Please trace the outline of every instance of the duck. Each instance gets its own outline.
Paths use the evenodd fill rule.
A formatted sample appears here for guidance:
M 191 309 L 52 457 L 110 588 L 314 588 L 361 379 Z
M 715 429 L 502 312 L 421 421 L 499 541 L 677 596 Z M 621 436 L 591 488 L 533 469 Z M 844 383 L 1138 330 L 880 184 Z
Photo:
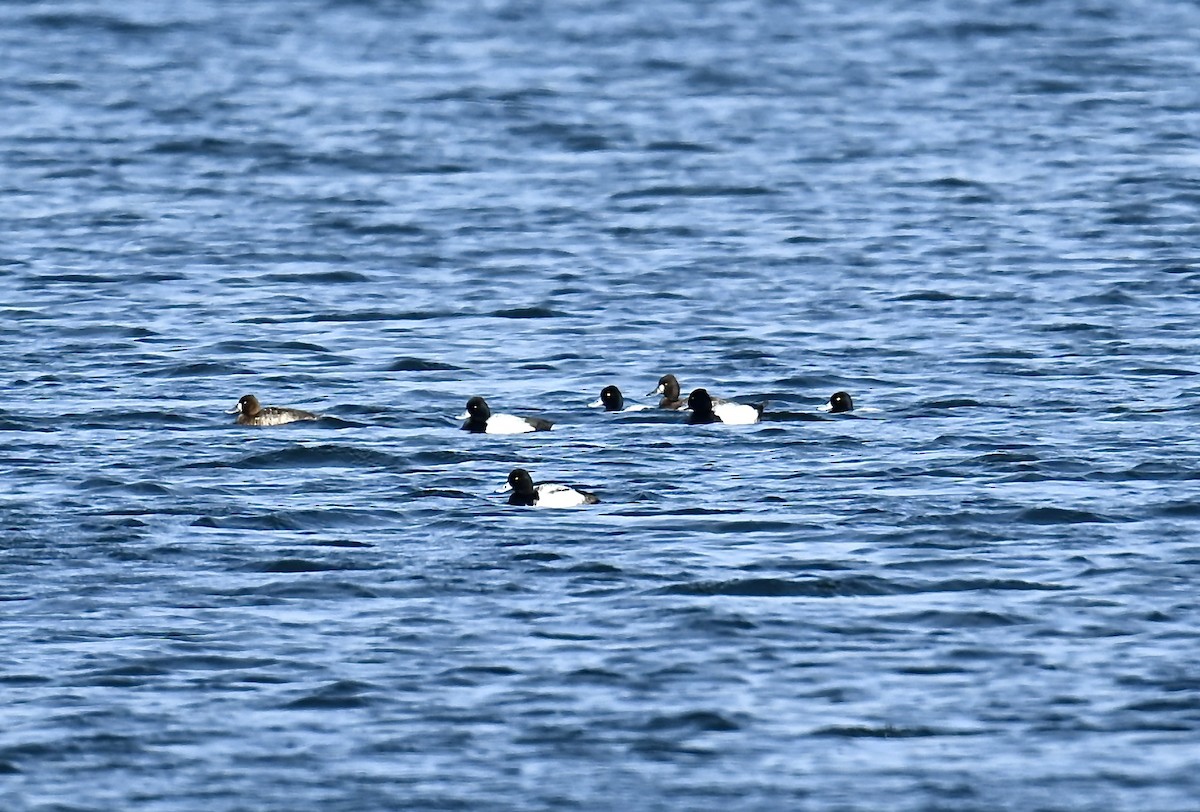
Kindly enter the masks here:
M 624 398 L 619 388 L 614 385 L 610 385 L 603 388 L 600 393 L 598 401 L 591 403 L 592 406 L 602 405 L 606 411 L 615 412 L 623 411 L 624 405 Z
M 588 404 L 593 407 L 602 406 L 607 412 L 636 411 L 644 410 L 650 407 L 639 404 L 630 405 L 626 407 L 623 395 L 618 387 L 614 385 L 603 387 L 597 400 Z
M 685 408 L 687 404 L 680 396 L 681 392 L 678 380 L 673 374 L 668 374 L 661 377 L 656 388 L 646 395 L 662 395 L 658 407 L 664 409 L 677 410 Z
M 738 403 L 730 401 L 714 401 L 705 388 L 698 388 L 691 393 L 688 399 L 687 406 L 691 413 L 688 420 L 689 424 L 705 424 L 719 422 L 734 425 L 745 425 L 757 423 L 765 408 L 765 403 L 754 405 Z
M 307 411 L 285 407 L 268 406 L 264 407 L 254 395 L 248 394 L 241 397 L 233 409 L 226 413 L 237 415 L 236 423 L 240 425 L 257 426 L 275 426 L 303 420 L 313 420 L 318 419 L 318 415 Z
M 509 505 L 556 508 L 580 506 L 587 504 L 596 504 L 600 502 L 599 498 L 593 493 L 582 491 L 560 483 L 534 483 L 529 472 L 522 468 L 514 468 L 507 477 L 507 484 L 496 492 L 512 492 L 508 500 Z
M 466 412 L 457 418 L 466 420 L 461 429 L 474 433 L 503 434 L 519 434 L 537 431 L 546 431 L 552 428 L 553 422 L 539 418 L 529 418 L 501 413 L 493 414 L 484 398 L 478 396 L 468 399 L 466 406 Z
M 850 394 L 844 391 L 839 391 L 831 395 L 825 409 L 830 413 L 843 413 L 852 411 L 855 408 Z

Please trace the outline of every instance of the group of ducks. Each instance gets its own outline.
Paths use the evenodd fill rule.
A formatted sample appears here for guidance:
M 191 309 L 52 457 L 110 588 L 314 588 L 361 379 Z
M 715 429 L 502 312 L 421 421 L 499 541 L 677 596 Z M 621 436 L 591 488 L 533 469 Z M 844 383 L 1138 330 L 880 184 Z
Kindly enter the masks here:
M 688 424 L 722 423 L 744 425 L 758 422 L 765 408 L 765 402 L 753 405 L 712 397 L 704 387 L 693 390 L 686 400 L 682 399 L 679 382 L 673 374 L 661 376 L 656 388 L 648 394 L 661 396 L 657 408 L 689 412 Z M 549 507 L 570 507 L 600 502 L 596 495 L 558 483 L 535 483 L 527 470 L 515 467 L 508 476 L 507 483 L 498 492 L 512 492 L 507 502 L 511 505 Z M 472 433 L 515 434 L 552 430 L 553 422 L 544 419 L 492 412 L 484 398 L 476 396 L 467 401 L 465 412 L 457 418 L 466 420 L 461 429 Z M 320 418 L 316 413 L 285 407 L 263 406 L 254 395 L 244 395 L 229 413 L 237 415 L 236 423 L 250 426 L 272 426 Z M 617 386 L 609 385 L 602 390 L 598 401 L 591 405 L 601 405 L 609 412 L 633 411 L 650 408 L 642 405 L 626 407 L 622 393 Z M 851 412 L 854 407 L 850 394 L 840 390 L 831 396 L 825 410 L 831 413 Z

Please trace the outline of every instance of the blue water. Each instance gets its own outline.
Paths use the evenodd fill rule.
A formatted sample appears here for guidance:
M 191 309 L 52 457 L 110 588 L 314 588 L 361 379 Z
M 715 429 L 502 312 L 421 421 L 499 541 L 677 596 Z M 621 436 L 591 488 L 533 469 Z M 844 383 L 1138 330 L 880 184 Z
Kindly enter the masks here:
M 0 5 L 0 642 L 0 808 L 7 810 L 913 810 L 1187 810 L 1200 804 L 1200 442 L 1200 305 L 1200 7 L 1183 0 L 971 2 L 495 2 L 51 0 Z M 760 425 L 688 427 L 675 412 L 604 413 L 586 406 L 609 383 L 636 401 L 666 372 L 723 396 L 770 403 Z M 600 506 L 558 512 L 510 508 L 495 491 L 515 465 L 599 493 Z M 453 418 L 473 394 L 500 409 L 555 419 L 555 431 L 515 437 L 467 435 Z M 325 414 L 322 420 L 267 429 L 238 428 L 226 412 L 244 394 Z M 852 392 L 860 410 L 832 417 L 817 409 L 838 388 Z

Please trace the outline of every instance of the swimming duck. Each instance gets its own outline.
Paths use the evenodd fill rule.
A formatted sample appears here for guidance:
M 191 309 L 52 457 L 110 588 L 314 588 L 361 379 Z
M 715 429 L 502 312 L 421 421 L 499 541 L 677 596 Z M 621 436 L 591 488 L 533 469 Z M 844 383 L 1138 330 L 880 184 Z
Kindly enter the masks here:
M 610 385 L 603 388 L 600 393 L 599 399 L 599 403 L 594 405 L 602 405 L 606 411 L 618 412 L 623 410 L 624 406 L 624 398 L 619 388 L 614 385 Z
M 704 424 L 718 422 L 734 425 L 745 425 L 757 423 L 765 408 L 765 404 L 753 405 L 738 403 L 730 401 L 714 401 L 705 388 L 700 388 L 693 391 L 689 397 L 687 405 L 691 412 L 688 420 L 689 424 Z
M 518 434 L 552 429 L 552 422 L 539 418 L 527 418 L 503 413 L 493 414 L 484 398 L 476 396 L 468 400 L 465 413 L 457 419 L 467 419 L 461 429 L 474 433 L 503 434 Z
M 651 407 L 640 404 L 626 406 L 623 395 L 618 387 L 614 385 L 604 387 L 600 393 L 600 397 L 587 405 L 594 407 L 602 405 L 607 412 L 619 412 L 624 411 L 629 412 L 646 410 Z
M 830 396 L 827 406 L 827 411 L 831 413 L 845 413 L 853 410 L 854 406 L 850 394 L 844 391 L 839 391 Z
M 237 414 L 236 423 L 241 425 L 262 426 L 275 426 L 303 420 L 313 420 L 319 418 L 316 414 L 302 410 L 284 407 L 262 406 L 254 395 L 246 395 L 241 397 L 234 408 L 226 413 Z
M 659 403 L 659 408 L 677 410 L 686 407 L 686 402 L 680 396 L 681 392 L 678 380 L 672 373 L 660 377 L 657 387 L 648 395 L 663 395 Z
M 507 477 L 507 484 L 497 492 L 513 491 L 507 501 L 511 505 L 558 508 L 600 503 L 596 494 L 577 490 L 566 485 L 558 483 L 534 483 L 528 471 L 522 468 L 514 468 Z

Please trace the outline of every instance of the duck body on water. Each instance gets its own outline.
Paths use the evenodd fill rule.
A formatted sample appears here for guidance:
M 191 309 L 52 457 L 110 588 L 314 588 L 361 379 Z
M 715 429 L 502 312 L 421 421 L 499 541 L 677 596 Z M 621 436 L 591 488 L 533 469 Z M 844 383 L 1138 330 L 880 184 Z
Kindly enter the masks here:
M 307 411 L 286 407 L 262 406 L 256 396 L 248 394 L 241 397 L 236 405 L 228 413 L 237 415 L 235 422 L 240 425 L 255 426 L 276 426 L 304 420 L 318 420 L 318 415 Z
M 514 468 L 507 477 L 507 484 L 501 487 L 498 492 L 511 492 L 508 503 L 515 506 L 527 506 L 553 508 L 563 508 L 600 503 L 599 497 L 592 493 L 578 490 L 565 484 L 548 482 L 534 483 L 529 472 L 522 468 Z
M 687 405 L 687 401 L 681 398 L 681 392 L 680 385 L 675 375 L 671 374 L 666 374 L 659 379 L 658 384 L 647 396 L 662 395 L 658 404 L 659 408 L 674 410 L 684 409 Z
M 627 405 L 621 390 L 616 385 L 610 385 L 603 388 L 598 399 L 588 404 L 592 407 L 603 407 L 606 412 L 628 412 L 641 411 L 652 408 L 643 404 L 633 404 Z
M 552 429 L 553 423 L 545 419 L 524 417 L 502 413 L 493 413 L 483 397 L 476 396 L 469 399 L 466 405 L 466 411 L 457 419 L 467 419 L 461 428 L 469 432 L 501 435 L 522 434 L 537 431 L 547 431 Z
M 749 425 L 759 422 L 765 408 L 765 403 L 757 405 L 745 404 L 728 401 L 715 401 L 704 388 L 698 388 L 689 395 L 687 406 L 691 413 L 688 419 L 689 424 L 725 423 L 731 425 Z

